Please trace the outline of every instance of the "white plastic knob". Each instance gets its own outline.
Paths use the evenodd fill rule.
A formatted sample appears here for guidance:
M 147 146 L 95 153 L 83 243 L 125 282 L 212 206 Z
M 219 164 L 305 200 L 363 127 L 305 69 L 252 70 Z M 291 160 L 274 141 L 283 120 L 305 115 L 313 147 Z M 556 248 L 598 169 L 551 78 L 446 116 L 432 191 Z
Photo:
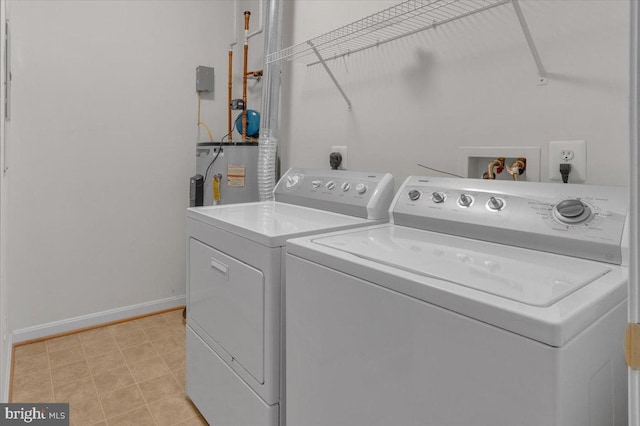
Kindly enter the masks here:
M 355 187 L 355 189 L 359 194 L 363 194 L 367 191 L 367 187 L 365 184 L 361 183 Z

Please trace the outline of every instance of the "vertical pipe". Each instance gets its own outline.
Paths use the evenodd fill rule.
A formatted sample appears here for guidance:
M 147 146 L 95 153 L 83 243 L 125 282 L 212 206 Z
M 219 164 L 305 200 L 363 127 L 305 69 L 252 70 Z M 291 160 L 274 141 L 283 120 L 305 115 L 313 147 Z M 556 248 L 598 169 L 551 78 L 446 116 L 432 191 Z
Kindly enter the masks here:
M 278 123 L 280 111 L 281 77 L 281 61 L 274 62 L 265 64 L 262 82 L 262 94 L 258 168 L 258 182 L 260 201 L 273 200 L 273 191 L 276 179 L 276 163 L 278 138 Z M 264 57 L 282 49 L 283 0 L 266 0 L 264 44 Z
M 228 54 L 228 134 L 228 141 L 232 142 L 233 138 L 232 133 L 233 133 L 232 124 L 232 109 L 231 105 L 232 101 L 232 88 L 233 82 L 232 73 L 233 65 L 232 67 L 233 55 L 233 50 L 231 46 L 230 46 Z
M 639 50 L 640 46 L 640 9 L 636 0 L 630 0 L 630 67 L 629 84 L 630 112 L 629 116 L 630 124 L 630 171 L 629 194 L 630 198 L 629 211 L 630 236 L 629 251 L 628 319 L 630 323 L 640 323 L 640 293 L 639 264 L 640 246 L 639 242 L 640 236 L 640 221 L 638 209 L 639 208 L 640 190 L 638 182 L 639 176 L 640 154 L 639 146 L 640 98 L 639 90 L 640 54 Z M 640 426 L 640 371 L 628 369 L 628 382 L 629 426 Z
M 243 76 L 243 92 L 242 96 L 244 107 L 242 115 L 242 140 L 245 141 L 246 139 L 247 117 L 246 113 L 247 109 L 247 77 L 248 55 L 248 35 L 250 15 L 251 15 L 250 11 L 245 11 L 244 14 L 245 20 L 245 24 L 244 28 L 245 32 L 244 45 L 244 53 Z

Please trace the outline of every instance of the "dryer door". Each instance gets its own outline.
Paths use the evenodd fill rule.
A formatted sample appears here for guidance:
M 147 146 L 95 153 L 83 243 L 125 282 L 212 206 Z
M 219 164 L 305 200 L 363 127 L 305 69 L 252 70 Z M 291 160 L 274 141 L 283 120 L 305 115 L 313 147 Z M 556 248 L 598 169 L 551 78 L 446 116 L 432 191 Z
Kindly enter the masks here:
M 189 260 L 190 317 L 236 361 L 260 383 L 264 383 L 263 359 L 264 355 L 264 276 L 260 270 L 226 255 L 194 239 L 190 239 L 189 246 L 190 253 Z

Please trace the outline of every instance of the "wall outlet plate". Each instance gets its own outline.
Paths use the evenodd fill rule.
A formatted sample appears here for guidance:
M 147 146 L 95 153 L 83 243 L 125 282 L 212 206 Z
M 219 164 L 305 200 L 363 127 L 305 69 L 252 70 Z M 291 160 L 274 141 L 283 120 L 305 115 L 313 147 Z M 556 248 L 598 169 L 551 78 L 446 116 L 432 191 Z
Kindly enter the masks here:
M 571 164 L 571 171 L 568 180 L 569 183 L 581 183 L 586 181 L 586 145 L 585 141 L 577 140 L 571 141 L 549 141 L 549 159 L 548 163 L 549 179 L 552 181 L 558 181 L 562 182 L 562 177 L 559 170 L 560 164 Z
M 347 155 L 348 151 L 347 146 L 331 146 L 331 150 L 329 154 L 333 152 L 339 152 L 342 156 L 342 161 L 339 170 L 345 170 L 348 168 L 347 163 L 348 156 Z M 327 162 L 329 157 L 327 154 Z

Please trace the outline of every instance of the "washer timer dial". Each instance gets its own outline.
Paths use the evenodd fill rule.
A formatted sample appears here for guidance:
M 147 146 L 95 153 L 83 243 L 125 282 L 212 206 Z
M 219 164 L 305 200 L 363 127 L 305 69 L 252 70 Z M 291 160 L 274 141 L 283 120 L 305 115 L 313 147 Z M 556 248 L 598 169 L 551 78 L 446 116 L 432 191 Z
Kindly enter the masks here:
M 555 205 L 553 209 L 553 214 L 555 218 L 564 223 L 569 224 L 578 224 L 586 221 L 591 217 L 592 213 L 591 208 L 578 199 L 566 199 Z

